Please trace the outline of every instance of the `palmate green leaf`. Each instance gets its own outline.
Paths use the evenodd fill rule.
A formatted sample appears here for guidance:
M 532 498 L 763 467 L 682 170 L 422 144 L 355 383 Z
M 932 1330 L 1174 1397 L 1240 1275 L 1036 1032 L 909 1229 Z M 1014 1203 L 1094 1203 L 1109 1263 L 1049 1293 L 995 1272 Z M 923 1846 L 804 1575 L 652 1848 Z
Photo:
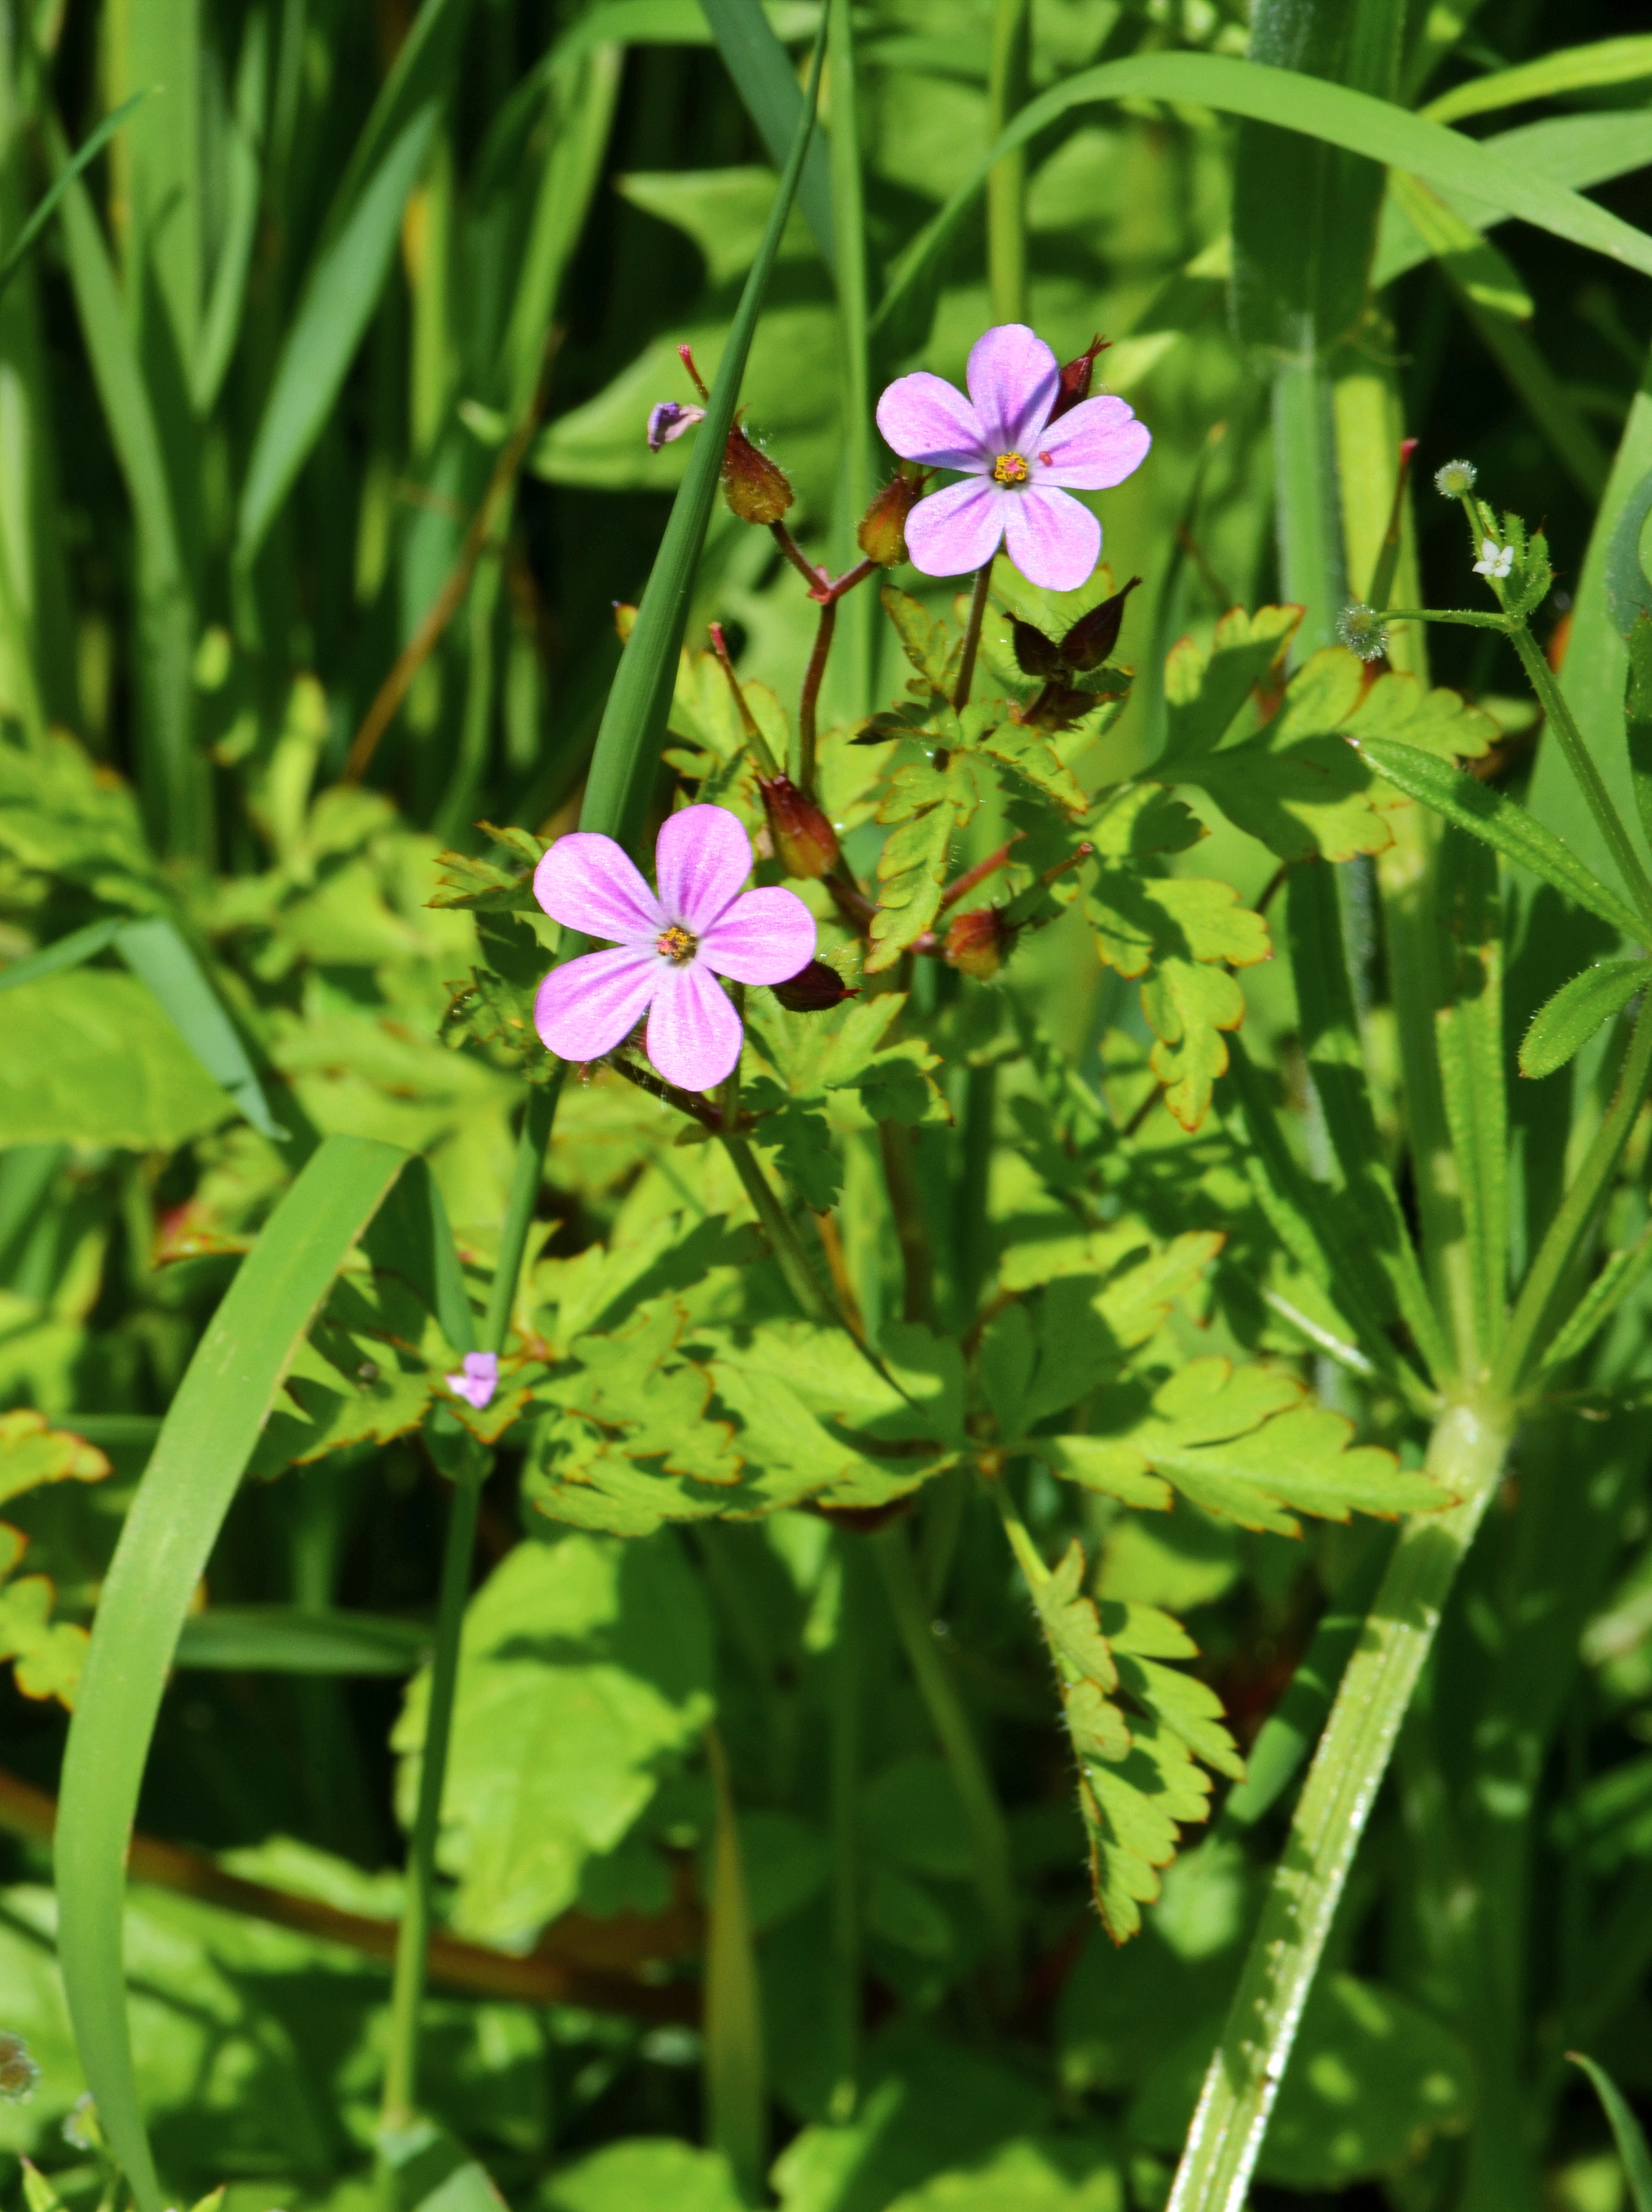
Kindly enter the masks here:
M 1529 1078 L 1544 1078 L 1568 1064 L 1590 1039 L 1652 980 L 1652 963 L 1635 959 L 1600 962 L 1564 985 L 1534 1015 L 1519 1048 L 1521 1074 Z
M 1636 942 L 1643 937 L 1646 927 L 1628 904 L 1596 877 L 1552 830 L 1502 793 L 1412 745 L 1380 738 L 1360 738 L 1358 748 L 1374 769 L 1408 795 L 1431 807 L 1448 821 L 1486 842 Z
M 1171 957 L 1157 963 L 1142 988 L 1142 1006 L 1157 1039 L 1150 1055 L 1150 1066 L 1164 1089 L 1164 1104 L 1175 1119 L 1191 1133 L 1201 1126 L 1209 1109 L 1214 1083 L 1226 1072 L 1230 1059 L 1222 1032 L 1237 1030 L 1243 1019 L 1244 1000 L 1239 984 L 1225 969 Z
M 102 2123 L 142 2212 L 161 2212 L 165 2204 L 138 2105 L 122 1972 L 123 1865 L 149 1745 L 179 1630 L 224 1517 L 278 1387 L 336 1271 L 384 1198 L 408 1157 L 390 1146 L 335 1136 L 319 1149 L 287 1193 L 211 1321 L 177 1393 L 123 1530 L 101 1596 L 64 1761 L 56 1844 L 64 1978 L 80 2051 Z
M 878 854 L 879 903 L 872 925 L 872 945 L 865 964 L 868 975 L 889 969 L 935 921 L 951 866 L 951 840 L 970 823 L 986 795 L 983 771 L 972 752 L 954 750 L 941 769 L 931 762 L 911 763 L 896 770 L 878 809 L 878 820 L 895 826 Z
M 586 1858 L 616 1846 L 652 1798 L 660 1776 L 695 1745 L 713 1711 L 711 1632 L 700 1586 L 674 1539 L 629 1543 L 571 1532 L 555 1543 L 522 1542 L 494 1572 L 467 1608 L 438 1861 L 458 1881 L 454 1925 L 471 1936 L 520 1948 L 574 1900 Z M 406 1818 L 415 1801 L 428 1680 L 423 1674 L 411 1684 L 392 1744 L 403 1756 L 398 1798 Z
M 139 1152 L 167 1152 L 232 1116 L 235 1104 L 184 1042 L 143 983 L 118 972 L 81 967 L 53 974 L 12 991 L 4 1000 L 8 1048 L 0 1066 L 0 1145 L 64 1141 L 121 1147 Z
M 1196 1358 L 1151 1394 L 1141 1383 L 1121 1387 L 1096 1402 L 1090 1430 L 1083 1436 L 1032 1440 L 1031 1445 L 1070 1479 L 1133 1504 L 1168 1505 L 1172 1486 L 1209 1511 L 1250 1528 L 1296 1535 L 1300 1530 L 1291 1509 L 1344 1521 L 1351 1509 L 1388 1516 L 1438 1509 L 1451 1501 L 1425 1476 L 1401 1472 L 1392 1453 L 1373 1446 L 1351 1447 L 1352 1423 L 1309 1402 L 1303 1386 L 1288 1372 L 1258 1363 L 1236 1368 L 1224 1358 Z
M 1026 104 L 1000 136 L 984 149 L 948 202 L 900 258 L 875 319 L 874 331 L 907 337 L 938 276 L 943 248 L 997 163 L 1075 108 L 1135 97 L 1188 101 L 1299 132 L 1422 177 L 1439 188 L 1478 196 L 1560 237 L 1652 274 L 1652 241 L 1587 200 L 1498 157 L 1480 143 L 1371 95 L 1293 71 L 1223 56 L 1186 52 L 1132 56 L 1080 72 Z
M 1188 636 L 1174 646 L 1166 659 L 1164 686 L 1169 733 L 1164 759 L 1179 764 L 1187 757 L 1214 751 L 1255 687 L 1285 652 L 1303 617 L 1303 609 L 1292 605 L 1260 607 L 1254 616 L 1236 607 L 1219 620 L 1208 653 Z

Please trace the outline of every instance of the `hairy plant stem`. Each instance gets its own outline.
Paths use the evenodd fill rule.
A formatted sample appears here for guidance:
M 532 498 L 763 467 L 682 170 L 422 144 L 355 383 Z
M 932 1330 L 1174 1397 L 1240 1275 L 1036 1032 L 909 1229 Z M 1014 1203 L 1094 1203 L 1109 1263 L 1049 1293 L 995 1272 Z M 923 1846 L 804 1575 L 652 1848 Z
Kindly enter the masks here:
M 1412 1517 L 1402 1531 L 1321 1738 L 1218 2049 L 1212 2058 L 1166 2212 L 1240 2212 L 1314 1977 L 1366 1823 L 1455 1577 L 1493 1493 L 1510 1439 L 1511 1420 L 1504 1404 L 1489 1397 L 1453 1404 L 1442 1417 L 1430 1438 L 1427 1470 L 1455 1503 L 1440 1513 Z
M 407 2127 L 416 2112 L 420 2029 L 432 1920 L 435 1850 L 450 1741 L 465 1610 L 468 1596 L 480 1494 L 489 1462 L 448 1416 L 440 1415 L 458 1468 L 444 1544 L 418 1793 L 407 1865 L 407 1899 L 398 1929 L 391 2000 L 389 2041 L 380 2125 L 386 2135 Z M 529 1089 L 495 1270 L 482 1332 L 484 1348 L 499 1352 L 505 1345 L 565 1069 L 560 1061 L 549 1081 Z
M 964 637 L 959 672 L 951 702 L 954 710 L 961 714 L 969 702 L 981 635 L 991 586 L 993 562 L 990 557 L 975 576 Z
M 714 623 L 708 626 L 714 652 L 729 687 L 744 734 L 756 760 L 760 775 L 772 781 L 783 772 L 750 708 L 733 665 L 721 623 Z
M 1493 1379 L 1493 1388 L 1516 1400 L 1540 1364 L 1576 1261 L 1591 1234 L 1620 1158 L 1652 1085 L 1652 998 L 1643 1000 L 1613 1102 L 1539 1249 L 1517 1299 Z
M 937 1641 L 903 1521 L 895 1521 L 871 1538 L 899 1636 L 958 1794 L 969 1833 L 975 1879 L 998 1965 L 1007 1974 L 1017 1960 L 1017 1909 L 1007 1829 L 994 1788 L 955 1680 Z
M 818 701 L 835 629 L 837 601 L 833 596 L 821 604 L 816 636 L 805 672 L 800 696 L 794 757 L 790 765 L 791 781 L 807 796 L 813 798 L 817 761 L 817 722 Z
M 818 592 L 824 580 L 822 572 L 808 561 L 783 521 L 775 521 L 768 526 L 786 559 L 791 563 L 809 586 L 811 595 Z

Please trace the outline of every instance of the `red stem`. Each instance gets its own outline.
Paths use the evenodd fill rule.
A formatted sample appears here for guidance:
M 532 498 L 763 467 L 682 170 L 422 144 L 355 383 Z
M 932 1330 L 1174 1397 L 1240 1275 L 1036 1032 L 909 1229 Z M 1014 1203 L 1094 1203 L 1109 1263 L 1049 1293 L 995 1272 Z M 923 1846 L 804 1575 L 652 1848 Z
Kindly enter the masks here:
M 940 902 L 939 911 L 945 911 L 1008 861 L 1013 847 L 1027 833 L 1017 833 L 1016 836 L 981 861 L 954 882 L 944 892 Z

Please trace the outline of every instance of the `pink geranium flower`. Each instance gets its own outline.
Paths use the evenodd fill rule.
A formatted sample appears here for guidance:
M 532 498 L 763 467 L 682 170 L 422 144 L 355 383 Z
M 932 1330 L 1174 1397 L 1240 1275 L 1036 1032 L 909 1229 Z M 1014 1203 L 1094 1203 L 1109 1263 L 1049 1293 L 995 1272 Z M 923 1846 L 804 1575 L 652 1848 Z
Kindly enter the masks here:
M 547 1048 L 568 1060 L 588 1062 L 615 1048 L 647 1013 L 647 1055 L 662 1077 L 688 1091 L 703 1091 L 723 1081 L 738 1062 L 743 1035 L 740 1019 L 717 977 L 758 986 L 786 981 L 806 966 L 816 949 L 816 921 L 800 898 L 781 886 L 741 891 L 753 864 L 747 831 L 732 811 L 697 804 L 669 817 L 656 845 L 657 896 L 616 842 L 598 833 L 573 832 L 551 845 L 535 872 L 534 891 L 544 909 L 564 927 L 615 942 L 615 949 L 584 955 L 551 971 L 536 996 L 535 1024 Z
M 1049 347 L 1023 325 L 1005 325 L 988 330 L 972 348 L 967 368 L 969 398 L 934 374 L 920 371 L 898 379 L 885 390 L 877 410 L 878 425 L 890 449 L 906 459 L 963 473 L 964 478 L 921 500 L 907 520 L 906 541 L 912 562 L 926 574 L 944 577 L 981 568 L 1005 544 L 1011 559 L 1030 581 L 1048 590 L 1072 590 L 1089 580 L 1099 556 L 1102 536 L 1098 520 L 1064 488 L 1096 491 L 1118 485 L 1142 463 L 1151 438 L 1125 401 L 1109 394 L 1089 398 L 1052 418 L 1061 394 L 1060 370 Z
M 492 1401 L 497 1388 L 499 1362 L 497 1354 L 489 1351 L 464 1354 L 460 1371 L 446 1374 L 445 1379 L 449 1388 L 477 1411 L 484 1410 Z

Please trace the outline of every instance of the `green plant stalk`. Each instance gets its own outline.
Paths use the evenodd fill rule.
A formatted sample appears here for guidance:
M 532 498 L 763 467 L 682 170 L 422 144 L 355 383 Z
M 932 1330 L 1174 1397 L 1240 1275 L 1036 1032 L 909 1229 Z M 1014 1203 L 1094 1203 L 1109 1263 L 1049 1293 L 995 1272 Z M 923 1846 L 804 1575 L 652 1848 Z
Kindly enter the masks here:
M 992 316 L 995 323 L 1026 322 L 1029 303 L 1025 215 L 1026 151 L 1017 146 L 993 167 L 987 183 L 987 276 Z M 993 139 L 999 137 L 1026 100 L 1029 39 L 1029 0 L 996 0 L 988 80 L 988 131 Z
M 478 1448 L 465 1454 L 455 1485 L 444 1544 L 430 1682 L 415 1818 L 406 1868 L 406 1902 L 398 1928 L 390 2009 L 387 2060 L 380 2123 L 381 2135 L 405 2130 L 415 2116 L 422 2010 L 433 1917 L 435 1854 L 457 1686 L 464 1616 L 469 1589 L 482 1484 L 489 1462 Z
M 741 2200 L 750 2206 L 762 2203 L 767 2160 L 768 2118 L 761 1998 L 736 1805 L 727 1759 L 714 1724 L 707 1729 L 706 1742 L 716 1807 L 709 1924 L 707 1936 L 705 2007 L 705 2066 L 708 2131 L 712 2145 L 726 2159 Z
M 871 501 L 873 471 L 867 263 L 858 79 L 851 0 L 829 0 L 828 57 L 830 107 L 829 169 L 832 195 L 840 352 L 841 449 L 835 553 L 840 574 L 854 561 L 858 550 L 855 532 Z M 842 610 L 831 695 L 846 717 L 857 720 L 872 708 L 875 657 L 875 611 L 870 595 L 854 596 Z
M 898 1520 L 879 1529 L 872 1540 L 896 1629 L 959 1797 L 969 1833 L 975 1882 L 985 1913 L 994 1959 L 1005 1972 L 1013 1972 L 1017 1954 L 1017 1916 L 1008 1832 L 989 1769 L 982 1755 L 957 1685 L 937 1643 L 904 1524 Z
M 1547 726 L 1554 731 L 1577 783 L 1640 913 L 1648 924 L 1648 942 L 1652 942 L 1652 882 L 1602 779 L 1567 701 L 1544 655 L 1524 621 L 1509 623 L 1509 635 L 1533 689 L 1543 708 Z
M 1293 662 L 1335 641 L 1335 623 L 1346 601 L 1332 434 L 1332 412 L 1328 378 L 1318 354 L 1310 346 L 1299 353 L 1280 355 L 1275 361 L 1272 385 L 1273 458 L 1280 569 L 1284 597 L 1305 607 L 1304 618 L 1291 644 Z
M 967 1328 L 973 1320 L 981 1286 L 986 1276 L 990 1254 L 988 1231 L 988 1193 L 997 1097 L 996 1070 L 991 1064 L 967 1068 L 962 1120 L 959 1176 L 955 1219 L 957 1240 L 957 1302 L 961 1323 Z
M 1500 1403 L 1489 1400 L 1457 1403 L 1443 1414 L 1430 1439 L 1427 1470 L 1456 1503 L 1438 1514 L 1412 1517 L 1402 1531 L 1354 1655 L 1349 1662 L 1309 1774 L 1218 2049 L 1213 2054 L 1165 2212 L 1240 2212 L 1315 1972 L 1373 1803 L 1456 1572 L 1494 1492 L 1510 1438 L 1510 1418 Z
M 1518 1297 L 1493 1378 L 1493 1388 L 1512 1399 L 1517 1398 L 1540 1365 L 1576 1260 L 1585 1246 L 1643 1104 L 1652 1088 L 1652 997 L 1643 1001 L 1613 1102 L 1540 1247 Z
M 966 624 L 959 669 L 951 702 L 956 712 L 961 713 L 969 704 L 982 625 L 991 587 L 993 560 L 990 558 L 975 574 Z
M 847 1327 L 816 1276 L 793 1224 L 744 1137 L 726 1132 L 720 1138 L 759 1218 L 788 1286 L 805 1317 L 817 1322 Z
M 829 2116 L 841 2125 L 853 2118 L 858 2084 L 860 1994 L 859 1828 L 860 1711 L 862 1693 L 859 1613 L 859 1540 L 843 1530 L 836 1537 L 840 1572 L 837 1625 L 829 1665 L 829 1812 L 832 1842 L 831 1939 L 834 1967 L 831 2054 L 834 2074 Z

